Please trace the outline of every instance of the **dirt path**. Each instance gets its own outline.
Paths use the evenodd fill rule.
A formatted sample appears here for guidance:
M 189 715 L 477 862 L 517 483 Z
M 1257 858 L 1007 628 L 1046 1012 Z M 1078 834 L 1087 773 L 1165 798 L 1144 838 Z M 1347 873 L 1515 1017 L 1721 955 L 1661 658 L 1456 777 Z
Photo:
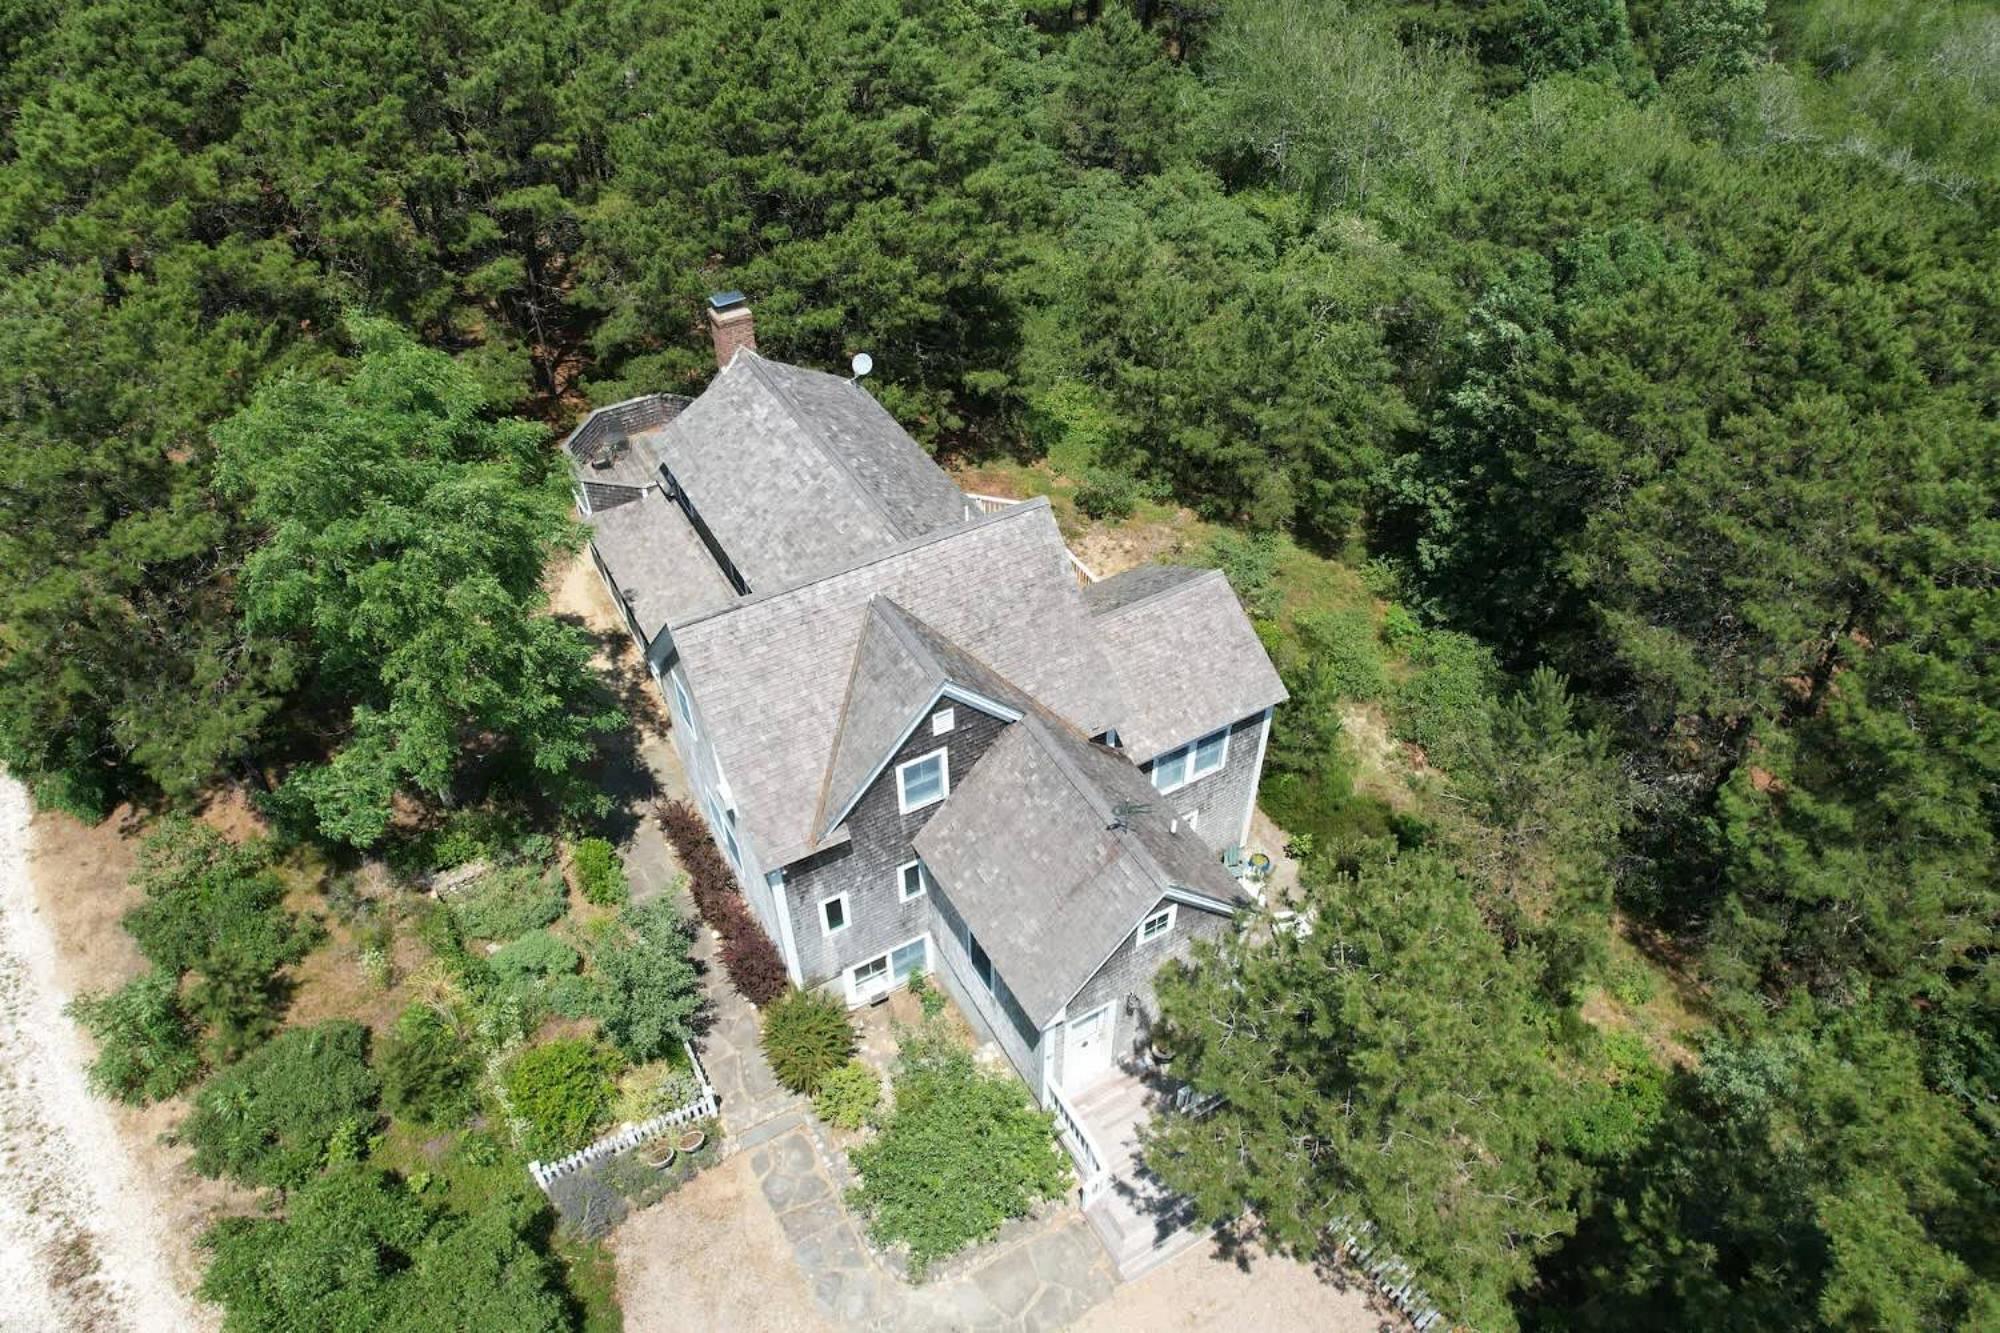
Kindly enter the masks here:
M 120 1137 L 114 1111 L 88 1093 L 83 1072 L 87 1054 L 82 1036 L 61 1010 L 69 997 L 59 981 L 57 945 L 50 924 L 37 908 L 30 872 L 29 802 L 21 785 L 0 773 L 0 1330 L 204 1330 L 216 1326 L 215 1312 L 193 1300 L 181 1289 L 162 1239 L 161 1220 L 172 1213 Z

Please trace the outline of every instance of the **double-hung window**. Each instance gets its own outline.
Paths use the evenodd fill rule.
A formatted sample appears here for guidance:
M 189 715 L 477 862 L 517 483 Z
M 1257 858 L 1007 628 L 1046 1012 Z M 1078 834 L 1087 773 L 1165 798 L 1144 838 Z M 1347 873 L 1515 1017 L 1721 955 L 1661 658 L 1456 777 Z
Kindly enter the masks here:
M 678 672 L 670 671 L 668 675 L 677 715 L 692 735 L 698 733 L 692 717 L 691 700 Z
M 898 867 L 898 883 L 899 901 L 908 903 L 922 896 L 927 892 L 928 880 L 921 861 L 913 861 Z
M 899 765 L 896 771 L 900 811 L 906 814 L 943 800 L 949 793 L 948 755 L 945 749 L 940 748 L 921 757 Z
M 819 901 L 823 935 L 832 936 L 848 928 L 850 923 L 848 895 L 844 892 Z
M 1229 729 L 1225 727 L 1202 737 L 1190 744 L 1159 756 L 1153 763 L 1152 780 L 1157 790 L 1164 792 L 1171 791 L 1220 770 L 1227 761 Z

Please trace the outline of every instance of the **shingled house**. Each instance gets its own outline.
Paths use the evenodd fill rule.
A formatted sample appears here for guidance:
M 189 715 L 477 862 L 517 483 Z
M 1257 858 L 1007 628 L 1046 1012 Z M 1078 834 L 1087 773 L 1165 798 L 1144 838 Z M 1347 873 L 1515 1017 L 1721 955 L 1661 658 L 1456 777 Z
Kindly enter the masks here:
M 1103 1157 L 1077 1107 L 1110 1103 L 1146 1055 L 1154 972 L 1198 937 L 1223 931 L 1248 897 L 1220 855 L 1246 839 L 1273 710 L 1286 694 L 1228 583 L 1218 571 L 1154 565 L 1095 582 L 1068 552 L 1045 499 L 1010 505 L 965 495 L 858 382 L 762 358 L 747 307 L 731 295 L 711 301 L 720 373 L 697 399 L 649 396 L 595 411 L 566 441 L 596 561 L 672 711 L 674 739 L 716 838 L 799 986 L 829 988 L 853 1005 L 876 1000 L 920 970 L 939 978 L 1067 1126 L 1073 1152 Z M 1109 1167 L 1084 1161 L 1086 1184 Z

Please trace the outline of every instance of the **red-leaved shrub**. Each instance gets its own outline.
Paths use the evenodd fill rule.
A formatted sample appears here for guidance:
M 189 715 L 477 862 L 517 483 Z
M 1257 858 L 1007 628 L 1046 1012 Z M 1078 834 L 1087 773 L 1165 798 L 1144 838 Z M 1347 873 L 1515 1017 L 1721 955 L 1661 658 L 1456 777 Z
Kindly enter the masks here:
M 656 814 L 690 880 L 690 891 L 700 916 L 718 935 L 722 962 L 739 992 L 760 1008 L 783 993 L 790 982 L 781 956 L 741 896 L 732 873 L 712 839 L 699 811 L 686 801 L 666 800 L 657 803 Z

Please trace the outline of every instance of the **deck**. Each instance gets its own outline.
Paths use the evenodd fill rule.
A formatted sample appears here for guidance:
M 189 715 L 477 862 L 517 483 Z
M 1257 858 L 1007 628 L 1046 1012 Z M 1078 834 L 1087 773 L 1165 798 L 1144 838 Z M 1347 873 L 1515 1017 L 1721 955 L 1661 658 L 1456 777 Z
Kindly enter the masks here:
M 1107 1186 L 1085 1208 L 1086 1216 L 1110 1255 L 1121 1279 L 1131 1279 L 1199 1241 L 1207 1230 L 1195 1224 L 1188 1201 L 1170 1193 L 1145 1167 L 1140 1152 L 1139 1130 L 1172 1098 L 1171 1086 L 1152 1075 L 1118 1070 L 1073 1103 L 1110 1176 Z

